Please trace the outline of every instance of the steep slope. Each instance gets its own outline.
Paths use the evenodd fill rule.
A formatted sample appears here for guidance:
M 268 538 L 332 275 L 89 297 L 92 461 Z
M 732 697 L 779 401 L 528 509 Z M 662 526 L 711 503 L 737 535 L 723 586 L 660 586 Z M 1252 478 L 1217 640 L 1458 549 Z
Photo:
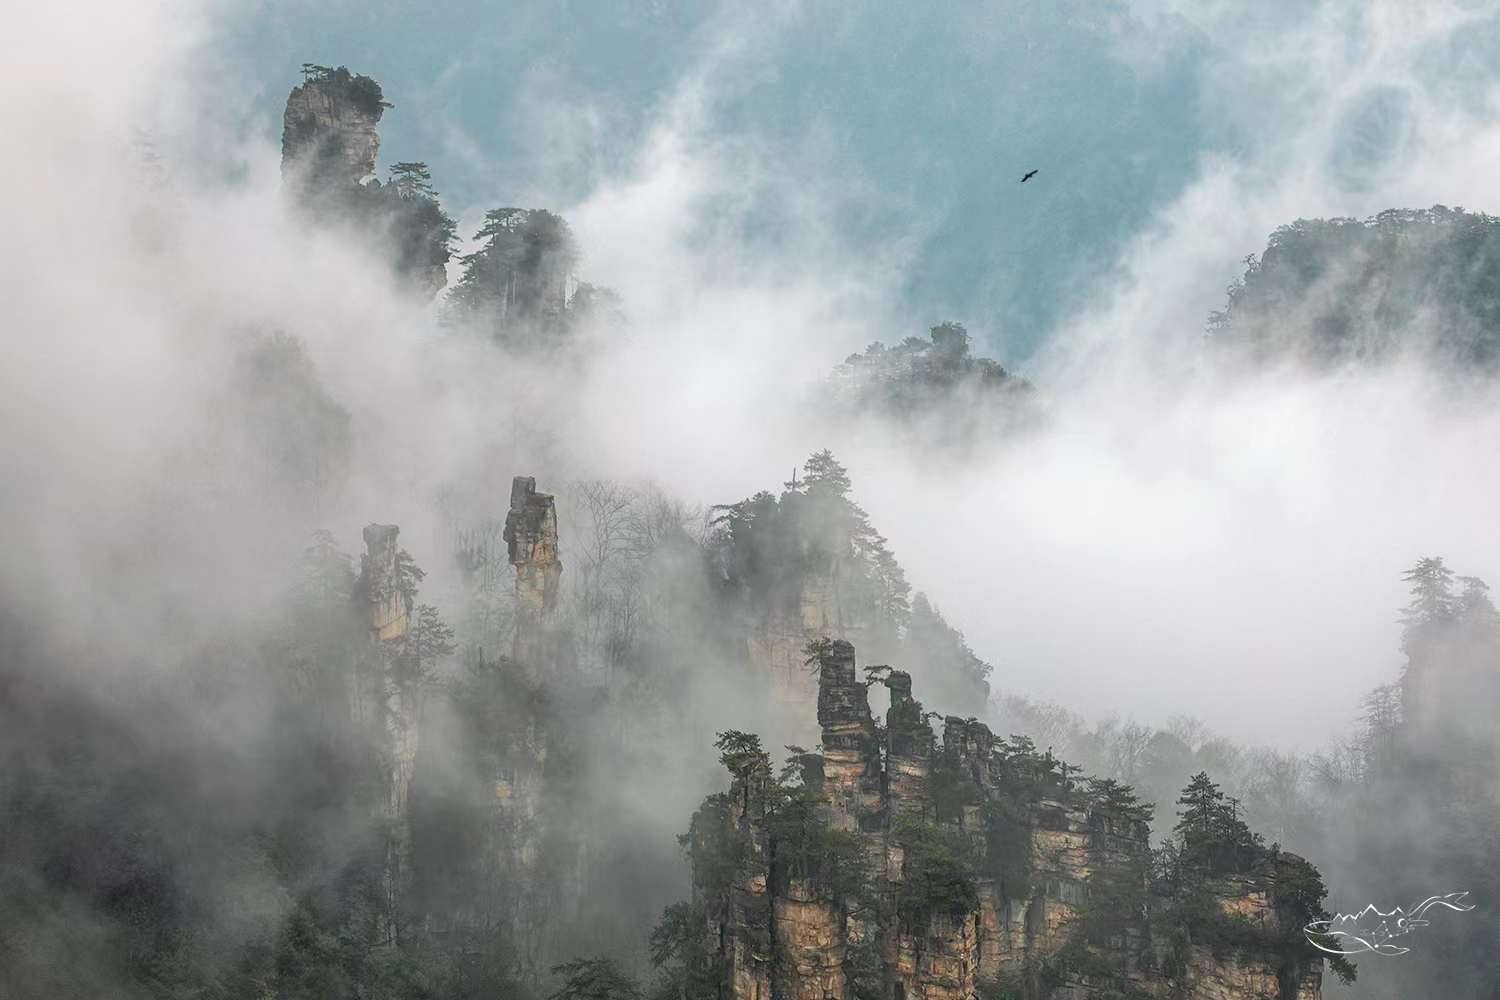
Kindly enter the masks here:
M 1230 288 L 1226 307 L 1210 320 L 1211 343 L 1227 353 L 1259 363 L 1289 360 L 1324 368 L 1354 362 L 1388 361 L 1408 353 L 1460 370 L 1492 373 L 1500 363 L 1500 219 L 1439 205 L 1427 210 L 1390 210 L 1363 221 L 1347 218 L 1299 220 L 1274 231 L 1261 258 L 1249 257 L 1247 273 Z
M 282 171 L 285 185 L 300 208 L 319 221 L 353 226 L 378 245 L 402 284 L 429 299 L 446 285 L 446 268 L 455 234 L 454 221 L 442 210 L 425 164 L 418 162 L 395 163 L 385 184 L 374 178 L 380 142 L 378 128 L 385 111 L 393 105 L 385 101 L 380 85 L 370 77 L 354 74 L 344 67 L 332 68 L 306 64 L 303 83 L 290 91 L 283 116 Z
M 713 982 L 734 999 L 843 1000 L 850 998 L 964 1000 L 976 996 L 1039 998 L 1170 997 L 1221 1000 L 1317 1000 L 1323 957 L 1302 936 L 1303 925 L 1321 916 L 1323 889 L 1315 869 L 1294 855 L 1263 847 L 1232 814 L 1226 818 L 1206 776 L 1184 794 L 1210 812 L 1186 812 L 1179 847 L 1153 857 L 1147 842 L 1148 811 L 1115 782 L 1077 781 L 1076 770 L 1022 741 L 997 740 L 977 721 L 947 717 L 939 744 L 906 674 L 877 666 L 861 681 L 848 642 L 818 644 L 820 754 L 793 749 L 789 768 L 777 779 L 757 738 L 737 731 L 720 734 L 721 759 L 733 775 L 729 792 L 708 798 L 684 838 L 694 865 L 694 897 L 658 928 L 659 954 L 677 959 L 668 982 Z M 883 727 L 871 719 L 867 691 L 873 681 L 890 688 L 892 702 Z

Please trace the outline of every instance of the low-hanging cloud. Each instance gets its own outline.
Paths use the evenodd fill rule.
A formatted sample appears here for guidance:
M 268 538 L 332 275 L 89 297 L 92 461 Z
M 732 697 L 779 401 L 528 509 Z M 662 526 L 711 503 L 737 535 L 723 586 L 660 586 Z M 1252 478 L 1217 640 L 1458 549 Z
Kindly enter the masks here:
M 116 598 L 131 609 L 145 591 L 231 617 L 262 605 L 310 526 L 331 525 L 352 549 L 360 523 L 394 520 L 432 551 L 442 532 L 434 495 L 452 483 L 501 507 L 511 474 L 653 479 L 694 503 L 724 502 L 776 484 L 808 451 L 831 444 L 852 470 L 858 494 L 906 567 L 998 669 L 998 686 L 1061 699 L 1090 714 L 1190 712 L 1241 738 L 1318 743 L 1393 666 L 1400 569 L 1424 552 L 1446 552 L 1481 573 L 1500 562 L 1482 527 L 1496 486 L 1483 472 L 1496 427 L 1485 395 L 1457 400 L 1417 364 L 1313 377 L 1291 371 L 1238 379 L 1205 372 L 1197 354 L 1204 320 L 1238 265 L 1275 226 L 1300 215 L 1365 214 L 1393 205 L 1483 204 L 1485 155 L 1500 143 L 1490 77 L 1457 101 L 1439 68 L 1488 15 L 1456 3 L 1417 24 L 1393 5 L 1326 4 L 1304 27 L 1266 17 L 1248 27 L 1227 8 L 1136 11 L 1188 19 L 1220 52 L 1202 83 L 1206 113 L 1232 114 L 1255 139 L 1240 155 L 1205 158 L 1194 181 L 1136 239 L 1028 370 L 1050 402 L 1047 428 L 952 460 L 917 456 L 871 429 L 828 424 L 803 405 L 831 364 L 868 341 L 904 337 L 899 279 L 916 243 L 854 248 L 840 235 L 840 208 L 875 197 L 854 178 L 829 176 L 756 134 L 721 134 L 702 107 L 754 77 L 744 18 L 727 16 L 627 164 L 563 211 L 585 244 L 585 274 L 623 291 L 631 327 L 579 367 L 537 364 L 439 330 L 434 310 L 394 294 L 377 258 L 337 233 L 309 231 L 281 206 L 275 148 L 253 136 L 194 131 L 231 84 L 213 77 L 212 9 L 166 8 L 131 24 L 135 46 L 82 44 L 90 33 L 38 19 L 32 37 L 52 54 L 17 72 L 32 89 L 6 88 L 12 126 L 4 278 L 12 307 L 5 384 L 5 545 L 30 572 L 6 576 L 10 599 L 31 591 L 58 621 L 128 622 L 99 610 Z M 355 445 L 349 489 L 309 510 L 258 503 L 249 469 L 211 461 L 226 372 L 256 333 L 271 327 L 300 337 L 329 395 L 350 411 Z M 1376 168 L 1348 177 L 1342 124 L 1358 120 L 1372 87 L 1399 90 L 1400 123 Z M 155 129 L 170 181 L 152 185 L 135 166 L 137 128 Z M 1359 45 L 1319 43 L 1293 65 L 1276 55 L 1310 34 L 1349 30 Z M 223 601 L 204 598 L 198 583 L 234 567 Z M 796 31 L 798 10 L 790 5 L 757 31 Z M 779 204 L 777 239 L 757 230 L 756 210 Z M 1300 112 L 1270 121 L 1259 83 L 1279 81 L 1271 105 Z M 550 427 L 546 440 L 516 434 L 522 425 Z

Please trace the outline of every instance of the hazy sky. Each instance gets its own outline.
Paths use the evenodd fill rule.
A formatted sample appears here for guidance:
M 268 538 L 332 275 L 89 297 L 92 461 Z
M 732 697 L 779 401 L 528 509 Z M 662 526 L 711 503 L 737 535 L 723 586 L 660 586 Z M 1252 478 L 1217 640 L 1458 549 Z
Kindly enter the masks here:
M 382 81 L 396 105 L 383 131 L 387 160 L 425 158 L 450 203 L 467 213 L 504 204 L 566 205 L 630 164 L 661 109 L 708 60 L 720 63 L 704 128 L 711 136 L 761 143 L 785 169 L 838 190 L 835 225 L 848 244 L 899 243 L 909 252 L 898 299 L 918 328 L 952 317 L 991 337 L 1004 360 L 1024 359 L 1057 319 L 1078 307 L 1125 241 L 1189 183 L 1202 153 L 1233 150 L 1247 141 L 1240 124 L 1215 111 L 1204 91 L 1204 62 L 1214 56 L 1212 41 L 1192 24 L 1161 13 L 1139 15 L 1120 3 L 1071 0 L 948 4 L 756 3 L 754 15 L 725 15 L 741 5 L 653 0 L 423 4 L 334 2 L 261 4 L 248 11 L 226 45 L 266 81 L 254 108 L 275 129 L 287 84 L 302 61 L 345 63 Z M 763 191 L 748 238 L 776 242 L 798 221 L 774 195 Z M 1018 178 L 1031 167 L 1042 171 L 1023 189 Z M 1231 262 L 1251 248 L 1228 248 Z
M 1492 3 L 1345 0 L 1257 3 L 1043 1 L 988 4 L 391 3 L 214 3 L 28 7 L 4 44 L 11 177 L 0 193 L 12 237 L 0 258 L 15 347 L 0 384 L 0 456 L 17 475 L 0 492 L 16 564 L 43 568 L 9 583 L 89 606 L 92 566 L 123 539 L 172 561 L 162 581 L 197 596 L 190 573 L 238 559 L 264 514 L 222 483 L 194 519 L 176 483 L 196 423 L 247 326 L 277 326 L 302 336 L 329 392 L 353 414 L 358 479 L 350 509 L 322 512 L 357 549 L 357 526 L 376 520 L 421 525 L 439 485 L 465 474 L 500 498 L 528 452 L 505 435 L 520 391 L 569 401 L 556 430 L 568 473 L 652 477 L 694 502 L 725 502 L 784 481 L 793 461 L 832 444 L 909 574 L 997 666 L 1000 686 L 1060 699 L 1088 715 L 1195 713 L 1236 737 L 1311 744 L 1346 725 L 1364 689 L 1393 677 L 1400 570 L 1427 553 L 1500 583 L 1494 408 L 1486 398 L 1456 402 L 1414 370 L 1220 384 L 1193 374 L 1205 316 L 1272 228 L 1300 216 L 1358 215 L 1437 203 L 1489 210 L 1500 143 L 1500 14 Z M 530 373 L 432 337 L 431 313 L 394 301 L 360 251 L 299 230 L 276 211 L 281 107 L 303 61 L 345 65 L 380 79 L 394 105 L 382 128 L 382 164 L 421 158 L 466 233 L 495 205 L 550 206 L 566 215 L 584 246 L 583 276 L 620 290 L 635 331 L 584 373 Z M 1046 438 L 987 452 L 960 468 L 798 417 L 793 401 L 849 351 L 958 318 L 1046 389 L 1060 418 Z M 173 173 L 171 196 L 152 194 L 126 164 L 132 135 L 150 133 Z
M 632 166 L 642 141 L 688 80 L 714 67 L 702 131 L 715 141 L 753 142 L 786 171 L 831 194 L 832 225 L 851 248 L 894 243 L 906 254 L 896 300 L 917 327 L 957 318 L 988 339 L 1002 362 L 1020 363 L 1108 277 L 1123 248 L 1169 210 L 1215 158 L 1294 175 L 1314 163 L 1324 183 L 1316 197 L 1292 200 L 1287 210 L 1312 216 L 1366 214 L 1389 206 L 1378 197 L 1414 137 L 1424 95 L 1460 105 L 1487 101 L 1499 55 L 1493 5 L 1382 3 L 1185 3 L 1168 0 L 1002 0 L 986 3 L 767 3 L 750 13 L 702 0 L 529 0 L 427 4 L 322 0 L 248 5 L 230 20 L 223 51 L 262 81 L 253 106 L 262 129 L 276 132 L 285 89 L 301 61 L 345 63 L 382 81 L 397 105 L 384 125 L 385 161 L 425 159 L 452 205 L 469 220 L 498 205 L 568 205 Z M 775 192 L 758 191 L 747 238 L 776 243 L 799 221 Z M 1267 232 L 1251 230 L 1218 242 L 1212 260 L 1227 281 L 1241 257 L 1262 248 Z M 1468 193 L 1429 175 L 1404 187 L 1411 204 L 1450 203 Z M 1302 129 L 1319 113 L 1327 113 L 1309 149 Z M 1041 172 L 1023 188 L 1018 178 L 1032 167 Z

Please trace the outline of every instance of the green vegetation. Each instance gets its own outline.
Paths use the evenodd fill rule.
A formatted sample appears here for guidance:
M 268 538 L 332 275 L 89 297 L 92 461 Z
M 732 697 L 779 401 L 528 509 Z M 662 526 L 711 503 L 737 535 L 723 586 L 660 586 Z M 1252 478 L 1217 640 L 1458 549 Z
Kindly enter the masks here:
M 699 905 L 685 901 L 668 905 L 650 935 L 650 961 L 659 972 L 658 984 L 649 994 L 654 1000 L 718 1000 L 723 972 L 722 964 L 717 954 L 710 952 L 705 915 Z
M 446 300 L 446 318 L 452 324 L 477 329 L 511 348 L 530 349 L 554 346 L 574 328 L 569 307 L 569 286 L 580 252 L 567 222 L 549 211 L 508 208 L 491 209 L 473 239 L 480 244 L 476 250 L 461 257 L 464 272 Z M 585 303 L 593 308 L 599 304 L 590 300 Z
M 442 269 L 450 259 L 456 237 L 455 221 L 442 209 L 426 163 L 402 161 L 391 166 L 386 184 L 360 175 L 373 167 L 373 150 L 347 150 L 348 135 L 310 113 L 289 124 L 283 139 L 283 165 L 301 208 L 324 223 L 356 227 L 369 237 L 380 240 L 387 248 L 391 268 L 404 279 L 415 279 L 429 293 L 443 286 Z M 368 77 L 351 74 L 347 69 L 304 64 L 303 71 L 307 83 L 332 99 L 336 115 L 341 101 L 377 123 L 390 104 L 384 100 L 379 83 Z
M 857 620 L 868 624 L 860 647 L 878 658 L 880 649 L 896 650 L 901 632 L 910 623 L 909 585 L 896 559 L 861 507 L 852 498 L 852 485 L 846 469 L 826 450 L 813 454 L 804 464 L 800 481 L 795 473 L 779 497 L 765 491 L 734 504 L 719 506 L 708 548 L 723 577 L 725 594 L 752 615 L 761 618 L 799 598 L 802 589 L 814 580 L 838 580 L 837 598 Z
M 1300 220 L 1275 230 L 1259 260 L 1251 256 L 1244 277 L 1229 288 L 1226 309 L 1213 315 L 1208 326 L 1216 344 L 1260 361 L 1298 360 L 1322 367 L 1352 362 L 1390 360 L 1409 350 L 1460 370 L 1494 372 L 1500 356 L 1500 219 L 1439 205 L 1427 210 L 1390 210 L 1363 221 L 1347 218 Z
M 378 121 L 385 110 L 394 106 L 385 100 L 380 84 L 368 76 L 353 74 L 344 66 L 333 68 L 305 62 L 301 67 L 305 82 L 315 84 L 326 93 L 348 101 L 362 113 Z
M 911 817 L 900 817 L 892 827 L 890 836 L 903 852 L 902 880 L 895 885 L 895 908 L 902 929 L 913 934 L 921 934 L 932 918 L 939 914 L 957 916 L 976 910 L 978 906 L 977 881 L 978 860 L 971 839 L 963 833 Z
M 938 421 L 950 440 L 970 441 L 978 435 L 1020 426 L 1032 416 L 1033 387 L 989 358 L 977 358 L 970 353 L 970 335 L 961 324 L 946 322 L 931 329 L 928 341 L 913 336 L 890 348 L 878 342 L 870 345 L 863 353 L 852 355 L 836 368 L 828 382 L 830 403 L 837 412 L 882 415 L 907 426 L 926 420 Z
M 1237 808 L 1205 773 L 1198 773 L 1182 792 L 1174 840 L 1157 852 L 1153 860 L 1155 889 L 1167 902 L 1153 922 L 1153 934 L 1167 943 L 1167 967 L 1178 979 L 1185 975 L 1190 946 L 1205 946 L 1219 957 L 1241 950 L 1280 955 L 1278 974 L 1284 994 L 1290 996 L 1305 969 L 1324 961 L 1345 983 L 1354 981 L 1354 966 L 1341 956 L 1327 956 L 1309 943 L 1302 931 L 1309 922 L 1330 916 L 1322 906 L 1327 891 L 1316 868 L 1300 857 L 1285 853 L 1276 844 L 1269 848 L 1240 820 Z M 1248 874 L 1270 889 L 1268 922 L 1259 921 L 1246 912 L 1227 911 L 1220 901 L 1239 898 L 1239 891 L 1226 878 Z
M 441 207 L 426 164 L 418 162 L 402 162 L 390 167 L 388 183 L 380 189 L 384 197 L 386 218 L 395 252 L 394 265 L 399 273 L 408 273 L 423 268 L 441 268 L 450 260 L 456 237 L 456 223 Z
M 551 971 L 563 980 L 562 985 L 548 996 L 547 1000 L 641 1000 L 642 994 L 635 982 L 620 971 L 613 961 L 606 959 L 594 958 L 576 960 L 554 966 Z

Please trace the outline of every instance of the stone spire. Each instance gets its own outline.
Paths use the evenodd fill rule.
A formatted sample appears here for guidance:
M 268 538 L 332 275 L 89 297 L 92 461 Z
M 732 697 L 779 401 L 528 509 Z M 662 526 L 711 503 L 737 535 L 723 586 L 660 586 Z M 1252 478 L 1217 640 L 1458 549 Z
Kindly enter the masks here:
M 318 178 L 319 183 L 340 182 L 355 185 L 374 172 L 379 146 L 378 127 L 385 108 L 377 83 L 342 70 L 310 74 L 304 83 L 291 91 L 285 106 L 282 143 L 282 171 L 284 178 L 299 173 Z
M 886 766 L 888 803 L 892 813 L 925 816 L 930 799 L 929 788 L 930 760 L 934 743 L 934 735 L 925 717 L 921 703 L 913 698 L 911 676 L 903 671 L 891 670 L 883 680 L 891 697 L 887 718 L 888 750 Z
M 525 661 L 531 658 L 528 654 L 535 653 L 549 631 L 555 614 L 562 565 L 559 555 L 558 530 L 554 496 L 537 492 L 534 477 L 518 477 L 513 480 L 510 504 L 503 535 L 508 547 L 509 560 L 516 568 L 515 594 L 517 599 L 515 658 Z
M 392 525 L 370 524 L 362 530 L 367 552 L 364 558 L 365 592 L 370 608 L 370 626 L 375 639 L 382 641 L 396 639 L 405 635 L 411 612 L 408 597 L 401 592 L 397 577 L 397 564 L 399 527 Z
M 391 900 L 401 899 L 409 888 L 411 873 L 411 839 L 407 801 L 419 746 L 422 693 L 420 682 L 408 679 L 389 666 L 404 655 L 404 642 L 411 621 L 414 590 L 410 579 L 403 580 L 402 554 L 397 543 L 399 528 L 393 525 L 370 524 L 362 531 L 367 550 L 362 559 L 363 592 L 368 603 L 370 632 L 377 649 L 377 670 L 363 672 L 355 696 L 355 716 L 362 719 L 378 718 L 385 731 L 386 797 L 382 812 L 389 825 L 384 876 L 385 890 Z M 393 909 L 386 917 L 385 933 L 394 940 L 403 932 Z
M 819 682 L 817 716 L 822 733 L 823 761 L 823 791 L 831 827 L 848 831 L 858 831 L 862 819 L 880 810 L 881 764 L 874 723 L 870 713 L 867 687 L 856 675 L 854 646 L 843 640 L 833 640 L 818 648 Z

